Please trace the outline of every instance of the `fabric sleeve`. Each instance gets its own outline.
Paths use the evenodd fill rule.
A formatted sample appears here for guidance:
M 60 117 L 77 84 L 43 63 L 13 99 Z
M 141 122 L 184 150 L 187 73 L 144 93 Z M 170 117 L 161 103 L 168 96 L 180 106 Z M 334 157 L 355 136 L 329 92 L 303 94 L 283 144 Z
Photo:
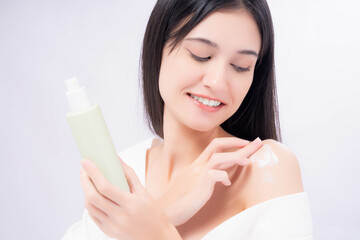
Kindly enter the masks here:
M 238 214 L 216 227 L 205 236 L 202 240 L 215 240 L 219 239 L 226 240 L 240 240 L 244 239 L 249 240 L 313 240 L 312 223 L 310 208 L 307 192 L 302 192 L 288 195 L 272 199 L 249 208 Z
M 294 194 L 279 198 L 267 207 L 263 209 L 262 215 L 257 222 L 253 234 L 255 239 L 300 240 L 313 240 L 312 227 L 312 223 L 310 207 L 307 193 L 301 193 L 299 194 Z

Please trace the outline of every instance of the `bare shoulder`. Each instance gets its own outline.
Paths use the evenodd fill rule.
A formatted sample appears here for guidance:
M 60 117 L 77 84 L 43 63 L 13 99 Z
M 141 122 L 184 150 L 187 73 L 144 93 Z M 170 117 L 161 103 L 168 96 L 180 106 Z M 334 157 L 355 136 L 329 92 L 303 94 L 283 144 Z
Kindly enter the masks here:
M 249 158 L 253 161 L 245 170 L 245 175 L 247 175 L 246 192 L 247 193 L 246 202 L 247 207 L 250 207 L 261 202 L 274 198 L 294 193 L 303 192 L 303 187 L 299 163 L 297 158 L 293 152 L 287 147 L 281 143 L 271 139 L 263 140 L 263 146 Z

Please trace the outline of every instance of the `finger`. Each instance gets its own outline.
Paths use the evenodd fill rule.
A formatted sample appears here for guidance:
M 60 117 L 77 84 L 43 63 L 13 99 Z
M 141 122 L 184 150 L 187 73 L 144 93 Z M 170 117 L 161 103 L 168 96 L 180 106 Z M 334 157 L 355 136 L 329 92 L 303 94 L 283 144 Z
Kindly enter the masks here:
M 94 185 L 90 178 L 88 176 L 86 172 L 82 167 L 81 169 L 80 180 L 85 197 L 86 201 L 84 202 L 90 203 L 98 209 L 100 210 L 107 215 L 111 213 L 113 208 L 114 208 L 114 202 L 108 199 L 102 195 L 96 190 Z
M 209 168 L 214 169 L 221 169 L 221 170 L 229 168 L 235 165 L 239 165 L 244 166 L 250 163 L 249 159 L 248 158 L 241 156 L 236 150 L 236 152 L 216 153 L 212 154 L 212 155 L 209 160 L 208 164 Z
M 89 202 L 87 201 L 86 200 L 84 204 L 86 209 L 88 210 L 89 214 L 93 219 L 95 221 L 98 223 L 102 224 L 102 222 L 104 222 L 108 219 L 108 215 L 104 212 Z
M 123 168 L 126 168 L 131 167 L 123 161 L 120 156 L 118 156 L 120 161 Z
M 250 143 L 249 141 L 240 138 L 234 137 L 228 137 L 224 138 L 216 138 L 211 141 L 211 142 L 205 149 L 202 153 L 196 160 L 195 162 L 204 162 L 208 161 L 211 156 L 214 152 L 218 152 L 228 148 L 240 148 L 244 147 Z
M 128 168 L 126 173 L 128 177 L 128 181 L 129 185 L 131 188 L 131 192 L 139 194 L 144 197 L 147 196 L 148 196 L 144 186 L 143 186 L 135 172 L 131 167 L 129 170 Z
M 92 214 L 92 212 L 88 212 L 88 213 L 91 218 L 100 229 L 101 229 L 105 234 L 106 230 L 104 227 L 104 226 L 103 222 L 98 219 L 97 217 Z
M 126 179 L 128 183 L 131 193 L 143 193 L 145 189 L 141 182 L 140 181 L 134 170 L 128 165 L 119 157 L 121 163 L 125 174 Z
M 222 182 L 225 186 L 229 186 L 231 185 L 231 181 L 230 180 L 227 172 L 226 171 L 211 169 L 209 171 L 208 169 L 208 174 L 209 178 L 213 180 L 215 182 Z
M 238 151 L 240 155 L 240 156 L 249 158 L 250 156 L 256 152 L 259 148 L 263 146 L 263 144 L 259 137 L 257 138 L 245 147 L 239 150 Z
M 100 194 L 117 204 L 121 206 L 123 203 L 127 201 L 129 197 L 127 192 L 123 191 L 116 187 L 111 184 L 104 176 L 96 166 L 95 164 L 88 160 L 84 159 L 81 162 L 87 174 L 91 179 L 94 184 L 95 187 Z
M 246 166 L 247 165 L 251 163 L 250 159 L 248 158 L 243 159 L 245 160 L 239 160 L 239 162 L 231 163 L 227 163 L 221 164 L 215 169 L 224 170 L 228 169 L 236 165 Z

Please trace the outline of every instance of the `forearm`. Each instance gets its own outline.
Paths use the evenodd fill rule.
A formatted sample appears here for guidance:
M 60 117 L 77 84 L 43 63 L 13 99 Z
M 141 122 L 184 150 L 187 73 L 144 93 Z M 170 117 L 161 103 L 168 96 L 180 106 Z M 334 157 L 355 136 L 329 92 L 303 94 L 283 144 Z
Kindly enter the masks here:
M 184 208 L 185 205 L 186 207 L 186 204 L 183 199 L 172 199 L 171 195 L 167 194 L 168 195 L 163 195 L 163 196 L 156 200 L 157 204 L 162 208 L 171 222 L 175 227 L 180 225 L 186 222 L 187 221 L 186 216 L 186 212 Z
M 175 220 L 174 222 L 175 214 L 173 210 L 173 207 L 171 205 L 171 201 L 168 200 L 164 195 L 157 199 L 156 198 L 156 202 L 158 206 L 162 208 L 171 222 L 175 227 L 177 226 Z

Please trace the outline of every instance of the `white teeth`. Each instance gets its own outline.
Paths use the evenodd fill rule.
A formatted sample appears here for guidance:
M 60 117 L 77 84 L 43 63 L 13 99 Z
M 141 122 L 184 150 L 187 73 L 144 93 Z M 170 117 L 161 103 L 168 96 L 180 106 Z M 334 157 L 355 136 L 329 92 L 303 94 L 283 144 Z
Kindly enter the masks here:
M 209 106 L 213 107 L 217 107 L 222 103 L 218 101 L 217 101 L 204 98 L 196 96 L 191 94 L 191 97 L 203 104 Z

